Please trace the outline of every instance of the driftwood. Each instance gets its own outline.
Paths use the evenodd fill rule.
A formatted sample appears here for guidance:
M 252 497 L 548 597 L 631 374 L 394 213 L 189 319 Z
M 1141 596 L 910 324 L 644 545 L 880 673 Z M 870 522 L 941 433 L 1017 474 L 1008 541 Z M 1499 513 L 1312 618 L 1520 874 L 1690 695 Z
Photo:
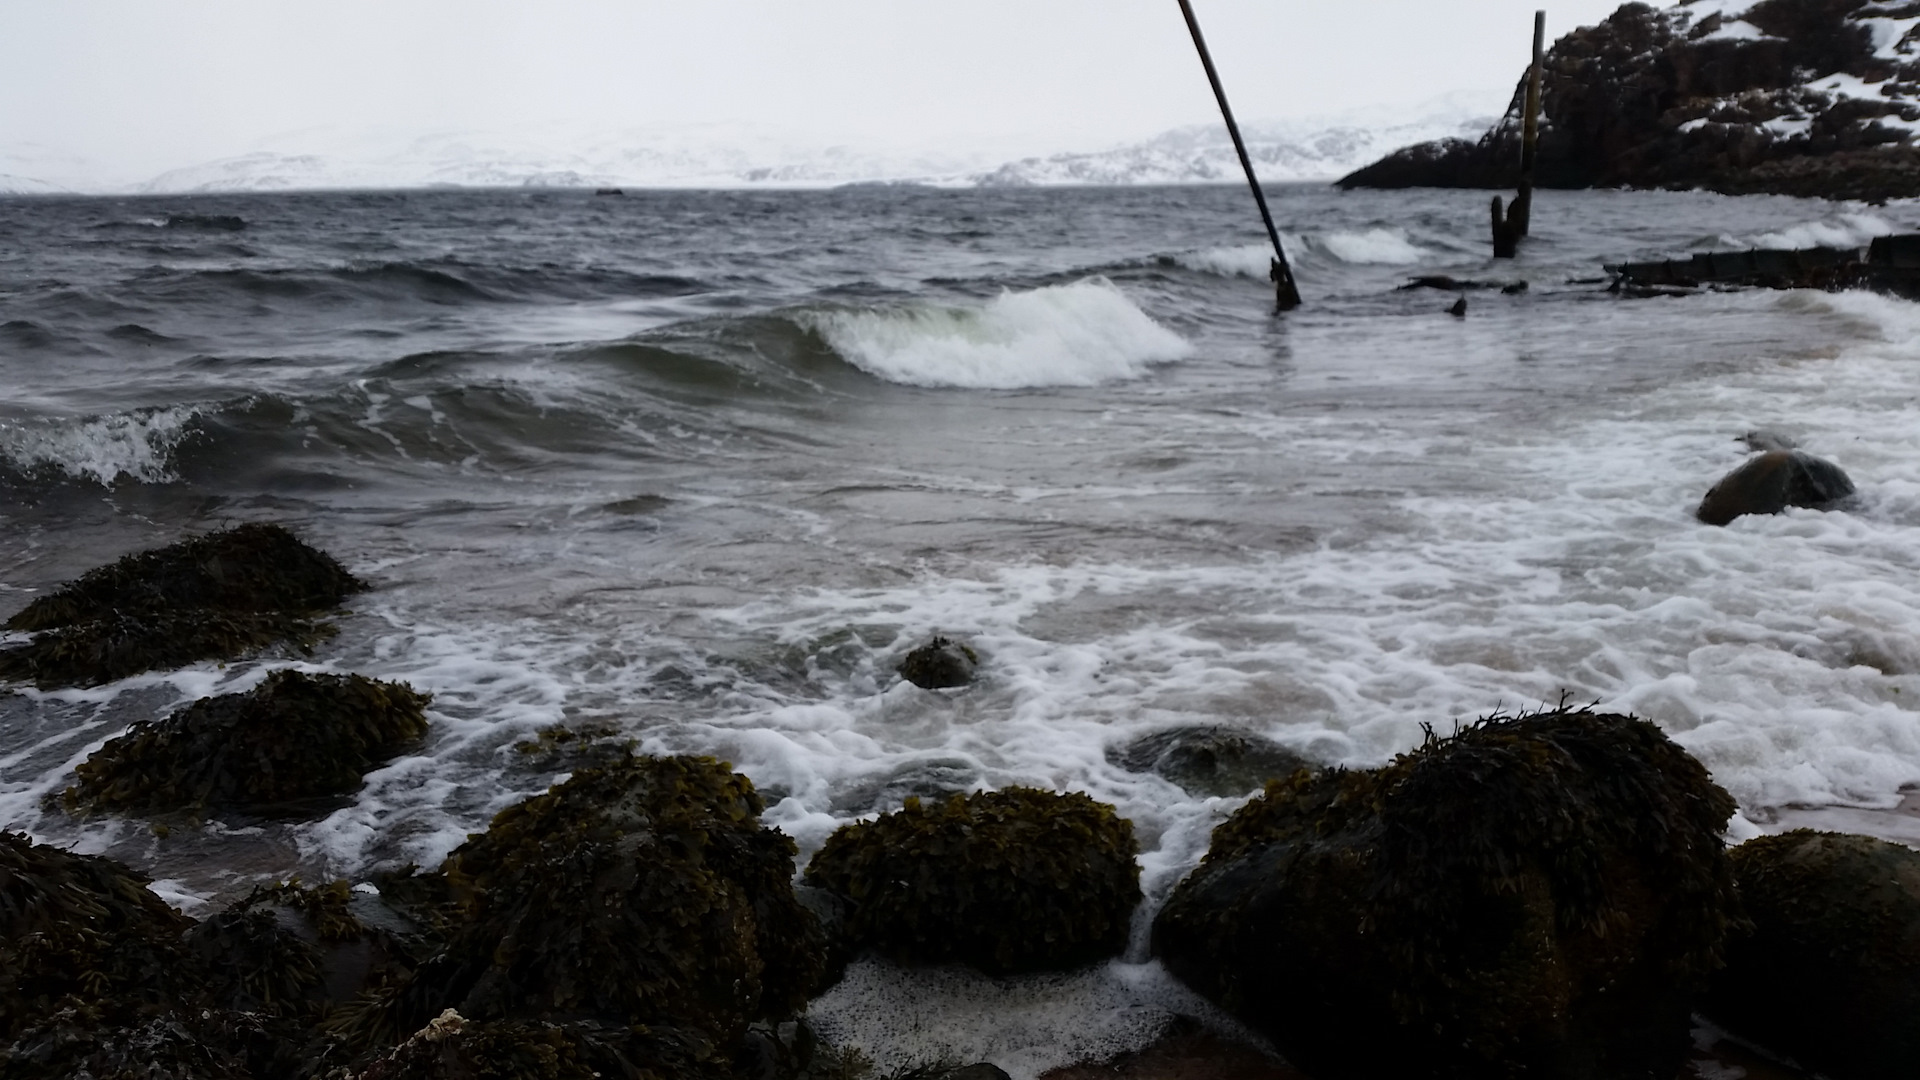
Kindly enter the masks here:
M 1634 295 L 1671 295 L 1680 291 L 1708 287 L 1808 288 L 1829 291 L 1862 288 L 1920 299 L 1920 234 L 1899 234 L 1874 239 L 1868 249 L 1819 247 L 1793 250 L 1759 250 L 1701 253 L 1686 259 L 1608 264 L 1604 267 L 1612 277 L 1611 290 Z

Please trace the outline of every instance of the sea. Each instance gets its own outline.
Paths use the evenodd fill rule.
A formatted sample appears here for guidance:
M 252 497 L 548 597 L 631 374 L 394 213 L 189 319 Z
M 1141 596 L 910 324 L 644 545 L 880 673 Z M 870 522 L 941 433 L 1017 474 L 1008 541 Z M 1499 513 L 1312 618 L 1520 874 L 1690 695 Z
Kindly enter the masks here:
M 0 616 L 117 556 L 241 522 L 280 521 L 368 582 L 319 649 L 154 673 L 84 690 L 8 689 L 0 700 L 0 826 L 135 866 L 181 909 L 203 915 L 267 880 L 324 881 L 439 860 L 503 808 L 564 778 L 548 758 L 514 749 L 556 727 L 630 740 L 643 752 L 718 755 L 752 778 L 804 862 L 834 829 L 922 794 L 1021 785 L 1091 793 L 1134 822 L 1146 896 L 1127 955 L 1094 971 L 1011 980 L 863 961 L 813 1009 L 821 1034 L 888 1062 L 990 1059 L 1018 1077 L 1144 1043 L 1174 1014 L 1207 1012 L 1146 955 L 1150 916 L 1244 797 L 1207 797 L 1119 764 L 1115 748 L 1173 727 L 1218 726 L 1275 741 L 1317 765 L 1369 768 L 1487 713 L 1584 703 L 1649 719 L 1702 761 L 1740 803 L 1730 840 L 1809 823 L 1920 843 L 1920 819 L 1894 811 L 1920 782 L 1920 304 L 1868 293 L 1749 290 L 1634 299 L 1607 291 L 1603 263 L 1732 249 L 1851 245 L 1920 226 L 1920 207 L 1658 192 L 1541 192 L 1518 260 L 1490 260 L 1485 192 L 1269 190 L 1305 304 L 1274 314 L 1265 233 L 1244 187 L 947 189 L 879 185 L 812 191 L 462 190 L 0 200 Z M 86 757 L 127 726 L 209 694 L 240 692 L 284 666 L 402 680 L 433 695 L 428 738 L 318 820 L 75 818 L 51 802 Z M 1860 489 L 1850 506 L 1701 525 L 1692 510 L 1761 429 L 1843 466 Z M 966 641 L 981 657 L 975 685 L 924 691 L 896 675 L 903 654 L 937 634 Z M 1402 286 L 1424 274 L 1514 286 L 1460 293 Z

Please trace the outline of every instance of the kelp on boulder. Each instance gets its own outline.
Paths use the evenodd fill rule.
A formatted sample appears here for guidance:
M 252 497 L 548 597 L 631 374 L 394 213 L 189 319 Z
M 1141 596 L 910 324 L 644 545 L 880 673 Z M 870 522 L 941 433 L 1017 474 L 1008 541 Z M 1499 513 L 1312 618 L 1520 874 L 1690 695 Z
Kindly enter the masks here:
M 757 820 L 765 807 L 748 779 L 709 757 L 633 758 L 601 768 L 582 770 L 550 791 L 509 808 L 449 857 L 443 869 L 463 917 L 448 946 L 398 990 L 392 1020 L 412 1031 L 447 1007 L 480 1022 L 558 1016 L 593 1018 L 617 1025 L 647 1024 L 701 1031 L 728 1053 L 754 1018 L 786 1016 L 802 1007 L 821 977 L 823 942 L 818 922 L 793 897 L 793 841 Z
M 1083 793 L 1064 794 L 1018 787 L 953 797 L 931 806 L 911 798 L 900 811 L 836 830 L 807 867 L 805 882 L 848 897 L 855 905 L 848 922 L 853 939 L 905 964 L 966 963 L 990 974 L 1071 968 L 1114 955 L 1125 946 L 1131 912 L 1141 898 L 1132 823 Z
M 353 792 L 366 772 L 425 735 L 424 706 L 430 699 L 402 684 L 377 681 L 357 675 L 317 675 L 282 669 L 249 692 L 203 698 L 158 721 L 138 721 L 77 767 L 78 783 L 63 795 L 69 805 L 136 811 L 223 809 L 270 812 L 309 800 Z
M 1731 850 L 1730 861 L 1752 931 L 1730 942 L 1727 967 L 1714 982 L 1703 1011 L 1717 1023 L 1839 1080 L 1912 1076 L 1920 1062 L 1920 851 L 1869 837 L 1798 830 L 1748 841 Z
M 174 911 L 148 889 L 146 878 L 106 858 L 76 854 L 33 842 L 24 834 L 0 831 L 0 1044 L 18 1037 L 29 1026 L 71 1009 L 95 1019 L 125 1022 L 156 1013 L 187 992 L 179 937 L 193 922 Z
M 331 557 L 303 543 L 281 525 L 254 523 L 202 535 L 165 547 L 128 555 L 109 565 L 88 572 L 51 595 L 36 600 L 7 620 L 7 630 L 34 631 L 75 624 L 126 612 L 164 612 L 188 609 L 308 612 L 330 609 L 364 586 Z
M 1732 878 L 1719 836 L 1735 805 L 1695 761 L 1645 720 L 1559 708 L 1520 716 L 1495 715 L 1425 744 L 1378 771 L 1301 773 L 1274 783 L 1215 831 L 1207 858 L 1173 893 L 1154 927 L 1154 951 L 1173 973 L 1268 1037 L 1288 1059 L 1317 1077 L 1577 1075 L 1596 1078 L 1672 1076 L 1684 1060 L 1693 995 L 1718 963 L 1733 913 Z
M 87 573 L 52 594 L 39 598 L 6 621 L 7 630 L 38 633 L 32 641 L 0 651 L 0 679 L 33 681 L 42 688 L 99 684 L 157 668 L 175 667 L 203 659 L 229 658 L 285 640 L 305 652 L 332 630 L 312 619 L 365 587 L 331 557 L 302 543 L 283 527 L 272 524 L 248 524 L 128 556 Z

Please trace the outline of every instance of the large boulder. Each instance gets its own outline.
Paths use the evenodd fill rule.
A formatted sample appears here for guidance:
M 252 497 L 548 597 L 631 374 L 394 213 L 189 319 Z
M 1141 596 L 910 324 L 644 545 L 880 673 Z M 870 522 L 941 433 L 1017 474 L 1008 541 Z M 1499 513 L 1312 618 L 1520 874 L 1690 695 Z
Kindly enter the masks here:
M 333 629 L 312 619 L 365 586 L 324 553 L 305 545 L 280 525 L 248 524 L 132 555 L 89 572 L 50 595 L 37 599 L 6 622 L 7 630 L 37 633 L 30 642 L 0 651 L 0 679 L 33 681 L 42 688 L 99 684 L 157 668 L 175 667 L 203 659 L 228 659 L 284 640 L 305 652 Z
M 73 1009 L 109 1021 L 133 1022 L 156 1015 L 194 987 L 183 971 L 182 933 L 194 924 L 161 901 L 147 886 L 147 879 L 110 859 L 71 853 L 33 842 L 22 833 L 0 832 L 0 1044 L 15 1039 L 30 1025 Z
M 1724 477 L 1706 494 L 1695 514 L 1705 524 L 1723 526 L 1740 516 L 1752 514 L 1778 514 L 1789 506 L 1828 510 L 1855 492 L 1854 484 L 1840 467 L 1795 448 L 1770 449 L 1753 457 Z
M 1175 975 L 1270 1039 L 1288 1059 L 1320 1080 L 1405 1075 L 1471 1078 L 1546 1076 L 1602 1080 L 1674 1076 L 1686 1054 L 1693 994 L 1716 965 L 1731 918 L 1732 883 L 1720 835 L 1735 805 L 1699 764 L 1645 720 L 1564 709 L 1516 716 L 1495 715 L 1425 744 L 1380 770 L 1304 772 L 1276 781 L 1216 830 L 1203 863 L 1173 893 L 1154 924 L 1153 949 Z
M 372 680 L 358 675 L 317 675 L 281 669 L 249 692 L 200 699 L 158 721 L 137 721 L 77 767 L 78 783 L 63 794 L 69 805 L 113 810 L 156 811 L 222 809 L 264 813 L 310 809 L 315 801 L 351 793 L 359 787 L 366 772 L 422 738 L 427 726 L 423 709 L 429 698 L 402 684 Z
M 912 797 L 900 811 L 836 830 L 809 864 L 804 881 L 850 899 L 854 906 L 846 921 L 853 939 L 903 964 L 965 963 L 992 974 L 1073 968 L 1111 956 L 1125 947 L 1131 912 L 1141 898 L 1132 823 L 1086 795 L 1017 788 L 955 796 L 930 806 Z
M 1907 125 L 1920 116 L 1920 52 L 1912 35 L 1880 40 L 1906 10 L 1860 0 L 1753 0 L 1731 4 L 1688 1 L 1670 7 L 1628 2 L 1598 25 L 1576 29 L 1553 44 L 1545 58 L 1536 180 L 1541 187 L 1704 187 L 1732 194 L 1769 193 L 1855 199 L 1884 199 L 1920 195 L 1920 149 L 1913 146 Z M 1518 181 L 1521 89 L 1504 119 L 1478 141 L 1450 140 L 1405 148 L 1340 180 L 1341 187 L 1511 187 Z
M 1920 1072 L 1920 852 L 1873 838 L 1798 830 L 1742 843 L 1729 856 L 1752 931 L 1731 941 L 1726 969 L 1716 979 L 1703 1011 L 1726 1028 L 1839 1080 L 1896 1080 Z
M 802 1007 L 821 979 L 823 936 L 816 920 L 794 897 L 792 839 L 758 822 L 764 806 L 749 780 L 709 757 L 635 758 L 602 768 L 582 770 L 548 792 L 500 812 L 490 827 L 451 853 L 442 870 L 448 887 L 460 906 L 460 921 L 444 951 L 420 967 L 395 996 L 390 1021 L 399 1032 L 415 1031 L 449 1007 L 476 1022 L 564 1017 L 619 1026 L 656 1025 L 700 1032 L 716 1053 L 731 1051 L 754 1018 L 782 1018 Z

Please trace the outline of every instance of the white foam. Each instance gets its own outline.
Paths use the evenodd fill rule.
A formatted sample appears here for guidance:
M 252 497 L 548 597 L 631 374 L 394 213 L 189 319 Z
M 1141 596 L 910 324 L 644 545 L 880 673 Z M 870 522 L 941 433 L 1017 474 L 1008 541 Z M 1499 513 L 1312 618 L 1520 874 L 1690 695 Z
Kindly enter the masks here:
M 1324 234 L 1311 234 L 1304 238 L 1308 245 L 1321 248 L 1341 261 L 1356 264 L 1385 265 L 1414 265 L 1436 254 L 1413 243 L 1403 229 L 1375 228 L 1361 231 L 1340 231 Z
M 1816 247 L 1832 247 L 1839 248 L 1862 247 L 1874 238 L 1900 231 L 1893 223 L 1875 214 L 1859 212 L 1837 213 L 1817 221 L 1806 222 L 1783 229 L 1755 235 L 1735 242 L 1749 248 L 1790 250 Z
M 829 1045 L 862 1050 L 882 1076 L 934 1062 L 993 1063 L 1015 1080 L 1032 1080 L 1052 1069 L 1081 1062 L 1100 1062 L 1150 1045 L 1176 1015 L 1196 1016 L 1227 1027 L 1211 1006 L 1173 979 L 1158 963 L 1133 965 L 1116 962 L 1073 973 L 994 978 L 959 967 L 909 970 L 868 958 L 851 964 L 844 979 L 810 1004 L 806 1017 Z
M 1008 291 L 979 307 L 959 308 L 919 305 L 883 310 L 812 312 L 801 318 L 851 364 L 886 380 L 910 385 L 980 389 L 1012 389 L 1057 386 L 1086 386 L 1141 377 L 1155 364 L 1177 361 L 1191 354 L 1191 345 L 1139 309 L 1125 294 L 1105 279 L 1095 278 L 1022 292 Z
M 54 469 L 74 479 L 90 480 L 106 488 L 125 480 L 146 483 L 166 483 L 179 479 L 174 470 L 174 453 L 193 430 L 193 422 L 205 407 L 191 404 L 74 418 L 19 422 L 0 422 L 0 456 L 21 472 Z
M 1173 255 L 1174 263 L 1192 270 L 1227 277 L 1245 277 L 1264 281 L 1268 279 L 1273 253 L 1270 245 L 1257 244 L 1231 247 L 1221 247 Z

